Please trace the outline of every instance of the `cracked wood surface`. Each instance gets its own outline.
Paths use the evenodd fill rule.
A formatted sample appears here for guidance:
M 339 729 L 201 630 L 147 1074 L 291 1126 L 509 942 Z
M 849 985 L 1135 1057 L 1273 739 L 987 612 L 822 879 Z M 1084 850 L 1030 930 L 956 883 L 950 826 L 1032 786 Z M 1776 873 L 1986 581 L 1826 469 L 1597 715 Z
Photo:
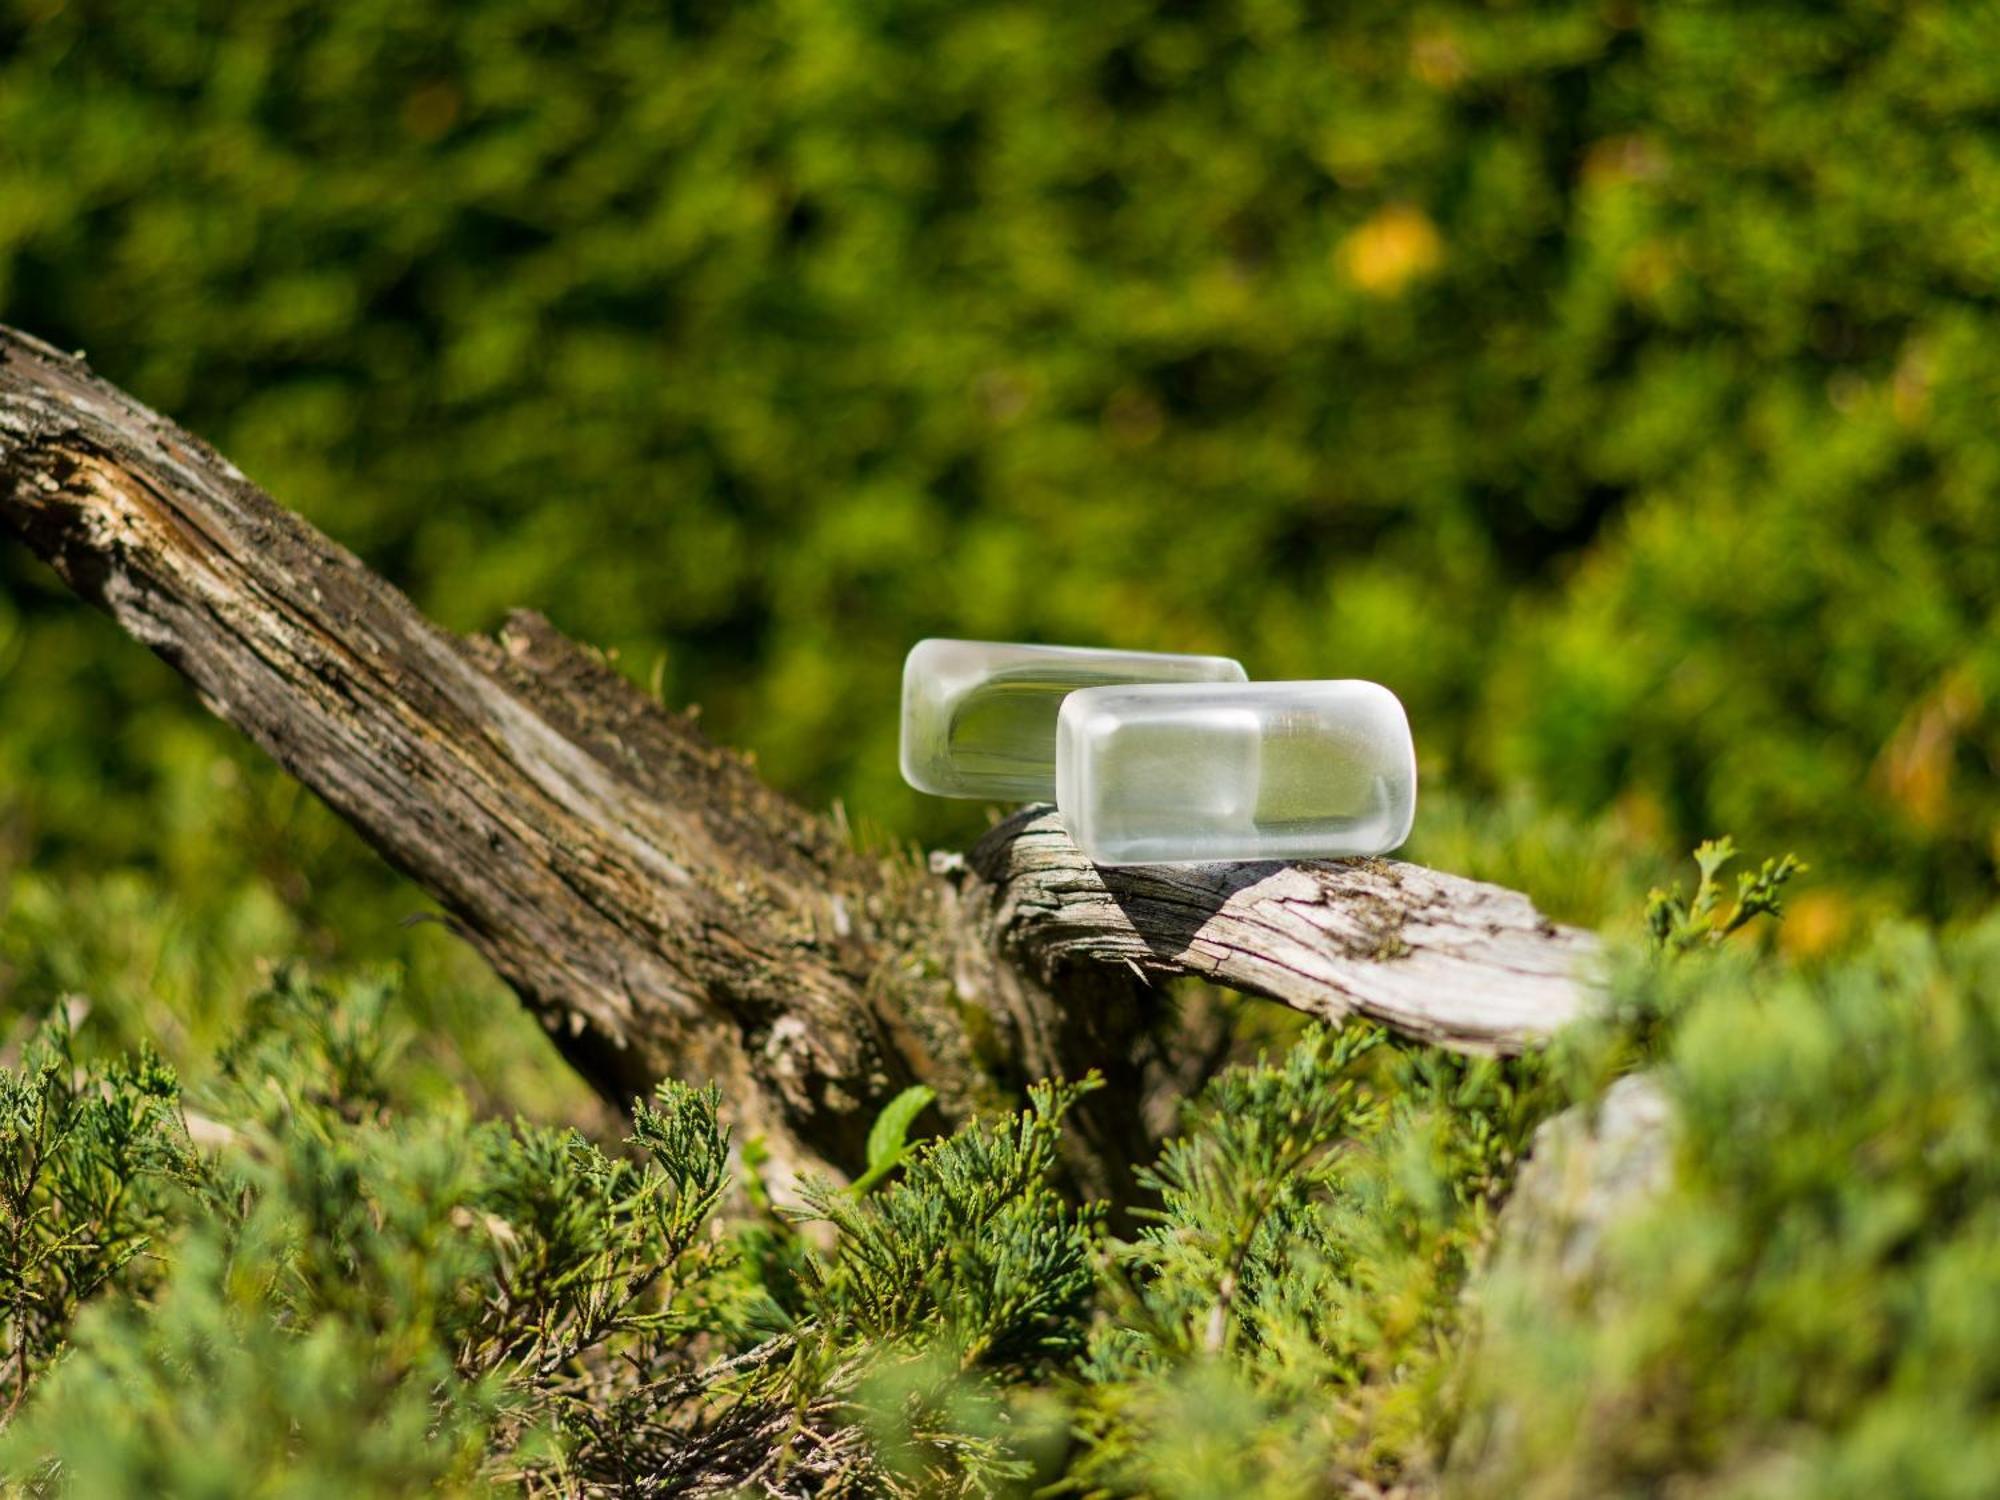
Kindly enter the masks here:
M 1078 1112 L 1077 1184 L 1119 1196 L 1150 1147 L 1140 1120 L 1155 978 L 1188 973 L 1330 1018 L 1355 1010 L 1447 1047 L 1504 1051 L 1531 1044 L 1574 1016 L 1591 995 L 1589 937 L 1546 922 L 1522 895 L 1391 861 L 1098 869 L 1082 857 L 1047 809 L 1025 809 L 936 875 L 859 853 L 829 821 L 798 806 L 536 615 L 517 613 L 495 639 L 458 637 L 433 624 L 390 584 L 260 491 L 221 456 L 55 349 L 0 327 L 0 519 L 72 586 L 188 678 L 208 708 L 246 733 L 436 900 L 598 1090 L 622 1104 L 668 1074 L 722 1082 L 743 1133 L 764 1135 L 778 1172 L 856 1167 L 878 1103 L 913 1079 L 934 1084 L 946 1120 L 1011 1099 L 1033 1077 L 1100 1067 L 1109 1083 Z
M 0 517 L 64 578 L 187 677 L 210 709 L 245 732 L 446 908 L 454 926 L 531 1006 L 567 1057 L 601 1092 L 623 1104 L 672 1071 L 721 1080 L 736 1102 L 740 1124 L 802 1165 L 844 1161 L 865 1133 L 864 1098 L 910 1080 L 923 1055 L 899 1046 L 866 996 L 883 954 L 860 932 L 886 891 L 877 866 L 763 784 L 741 758 L 708 745 L 687 717 L 663 712 L 535 615 L 515 615 L 496 640 L 460 639 L 427 621 L 400 592 L 254 487 L 222 457 L 57 352 L 15 335 L 0 339 Z
M 1532 1045 L 1578 1015 L 1591 995 L 1596 943 L 1590 934 L 1550 922 L 1520 893 L 1395 860 L 1097 867 L 1081 854 L 1050 807 L 1030 807 L 998 826 L 966 858 L 989 892 L 990 918 L 1001 941 L 1046 975 L 1077 964 L 1123 964 L 1149 976 L 1197 975 L 1222 986 L 1271 998 L 1330 1021 L 1356 1011 L 1409 1035 L 1463 1050 L 1508 1052 Z

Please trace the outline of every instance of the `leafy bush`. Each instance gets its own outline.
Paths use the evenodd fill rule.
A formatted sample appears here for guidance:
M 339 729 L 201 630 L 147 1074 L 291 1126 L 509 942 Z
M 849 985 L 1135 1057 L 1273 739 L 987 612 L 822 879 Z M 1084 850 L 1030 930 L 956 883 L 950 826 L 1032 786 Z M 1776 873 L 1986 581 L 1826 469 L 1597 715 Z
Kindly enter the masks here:
M 110 1068 L 101 1081 L 78 1077 L 70 1051 L 68 1018 L 60 1013 L 26 1051 L 18 1068 L 0 1076 L 0 1308 L 5 1308 L 0 1340 L 0 1409 L 12 1416 L 31 1382 L 62 1348 L 70 1324 L 84 1304 L 115 1285 L 131 1290 L 146 1284 L 155 1268 L 149 1255 L 155 1239 L 173 1223 L 165 1187 L 194 1178 L 200 1166 L 178 1128 L 177 1087 L 171 1073 L 150 1056 Z
M 1458 1297 L 1485 1247 L 1526 1135 L 1560 1098 L 1537 1062 L 1476 1061 L 1396 1042 L 1375 1027 L 1355 1024 L 1337 1031 L 1314 1028 L 1280 1060 L 1227 1070 L 1206 1090 L 1145 1180 L 1162 1204 L 1132 1244 L 1113 1246 L 1106 1297 L 1113 1316 L 1097 1338 L 1084 1411 L 1093 1449 L 1082 1471 L 1149 1494 L 1195 1496 L 1228 1493 L 1285 1496 L 1324 1492 L 1337 1474 L 1385 1481 L 1426 1479 L 1446 1411 L 1440 1396 L 1459 1328 Z
M 1048 1186 L 1061 1120 L 1079 1085 L 1040 1088 L 1029 1110 L 914 1146 L 872 1190 L 819 1190 L 817 1226 L 759 1210 L 711 1093 L 668 1084 L 614 1151 L 546 1126 L 473 1122 L 437 1102 L 372 982 L 326 990 L 288 972 L 250 1008 L 258 1020 L 212 1081 L 186 1100 L 156 1061 L 74 1070 L 60 1018 L 6 1076 L 0 1114 L 10 1165 L 0 1255 L 0 1380 L 18 1411 L 0 1435 L 0 1470 L 33 1489 L 77 1493 L 404 1493 L 419 1486 L 458 1491 L 729 1493 L 1316 1495 L 1397 1486 L 1546 1495 L 1688 1493 L 1976 1495 L 1994 1470 L 2000 1183 L 1989 1160 L 2000 1088 L 2000 921 L 1948 938 L 1895 927 L 1854 957 L 1813 967 L 1704 945 L 1671 964 L 1630 954 L 1618 962 L 1613 1005 L 1542 1059 L 1476 1061 L 1397 1041 L 1368 1024 L 1312 1029 L 1282 1054 L 1218 1074 L 1145 1177 L 1154 1205 L 1128 1240 Z M 1676 1106 L 1670 1184 L 1610 1226 L 1586 1271 L 1517 1248 L 1486 1268 L 1515 1171 L 1540 1122 L 1643 1060 Z
M 2000 1184 L 1991 1149 L 2000 1118 L 2000 920 L 1990 918 L 1959 937 L 1894 926 L 1853 960 L 1813 973 L 1721 959 L 1688 974 L 1641 976 L 1635 1002 L 1679 1018 L 1658 1076 L 1676 1107 L 1673 1182 L 1658 1201 L 1613 1227 L 1588 1275 L 1564 1276 L 1543 1260 L 1504 1265 L 1485 1295 L 1489 1323 L 1475 1369 L 1476 1399 L 1506 1411 L 1505 1441 L 1467 1494 L 1654 1495 L 1672 1483 L 1699 1495 L 1970 1496 L 1986 1493 L 2000 1467 Z
M 1038 1090 L 1029 1113 L 916 1148 L 894 1182 L 868 1198 L 824 1196 L 840 1238 L 825 1261 L 788 1223 L 718 1220 L 733 1160 L 716 1093 L 670 1083 L 635 1114 L 626 1151 L 607 1151 L 564 1129 L 467 1120 L 462 1107 L 420 1106 L 376 984 L 326 991 L 289 972 L 249 1008 L 257 1023 L 187 1110 L 171 1073 L 152 1059 L 77 1073 L 62 1022 L 47 1028 L 0 1093 L 0 1138 L 9 1147 L 0 1239 L 0 1390 L 15 1421 L 0 1433 L 0 1475 L 70 1494 L 258 1492 L 345 1495 L 520 1486 L 547 1492 L 674 1491 L 705 1471 L 714 1494 L 759 1477 L 790 1494 L 824 1477 L 872 1473 L 853 1406 L 858 1379 L 889 1350 L 950 1347 L 967 1368 L 1039 1375 L 1072 1362 L 1083 1336 L 1094 1214 L 1064 1205 L 1046 1184 L 1061 1118 L 1078 1086 Z
M 1424 761 L 1418 857 L 1526 888 L 1571 921 L 1634 920 L 1670 851 L 1719 826 L 1815 863 L 1776 955 L 1745 953 L 1711 869 L 1642 925 L 1679 960 L 1621 959 L 1606 1016 L 1534 1063 L 1451 1060 L 1356 1027 L 1311 1033 L 1213 1081 L 1151 1171 L 1150 1219 L 1124 1240 L 1043 1180 L 1074 1083 L 936 1144 L 888 1130 L 865 1192 L 823 1191 L 813 1226 L 771 1215 L 710 1094 L 672 1086 L 630 1124 L 608 1122 L 507 998 L 323 809 L 206 721 L 168 671 L 0 549 L 1 1470 L 26 1491 L 728 1493 L 1370 1493 L 1976 1495 L 1997 1469 L 1994 1134 L 2000 822 L 2000 367 L 1994 323 L 1995 17 L 1980 8 L 1666 4 L 1430 5 L 766 6 L 18 0 L 0 6 L 0 317 L 65 344 L 195 429 L 461 629 L 536 603 L 816 801 L 840 795 L 870 838 L 968 839 L 982 810 L 919 801 L 893 778 L 895 666 L 930 631 L 1235 652 L 1258 674 L 1376 676 L 1410 702 Z M 1666 1197 L 1615 1235 L 1581 1287 L 1490 1256 L 1499 1207 L 1539 1120 L 1646 1067 L 1680 1120 Z M 290 960 L 399 963 L 409 982 L 313 985 Z M 1745 915 L 1769 907 L 1776 865 L 1738 892 Z
M 23 1221 L 42 1243 L 85 1247 L 93 1259 L 58 1264 L 64 1298 L 22 1298 L 50 1257 L 14 1249 L 3 1279 L 16 1314 L 7 1339 L 14 1369 L 33 1377 L 60 1343 L 74 1345 L 7 1440 L 10 1462 L 36 1464 L 74 1494 L 260 1492 L 335 1494 L 403 1492 L 423 1483 L 463 1489 L 498 1472 L 539 1473 L 551 1434 L 579 1411 L 598 1421 L 617 1381 L 598 1361 L 626 1358 L 656 1381 L 667 1367 L 647 1357 L 744 1320 L 747 1298 L 729 1284 L 730 1254 L 707 1236 L 728 1163 L 714 1095 L 670 1084 L 633 1119 L 634 1159 L 609 1156 L 568 1130 L 469 1123 L 458 1109 L 406 1114 L 395 1107 L 377 986 L 349 990 L 341 1003 L 291 976 L 259 1000 L 264 1024 L 226 1062 L 197 1119 L 211 1149 L 195 1148 L 172 1076 L 156 1064 L 110 1069 L 73 1087 L 62 1027 L 41 1039 L 0 1120 L 23 1163 L 51 1162 L 36 1214 Z M 151 1274 L 126 1281 L 126 1296 L 84 1306 L 142 1251 Z
M 1714 829 L 1815 853 L 1828 882 L 1814 930 L 1852 931 L 1874 906 L 1969 911 L 1993 888 L 2000 688 L 1994 253 L 1980 230 L 1995 151 L 1992 19 L 1842 4 L 1481 6 L 929 5 L 650 8 L 489 0 L 416 14 L 385 0 L 20 4 L 0 28 L 0 316 L 92 353 L 101 369 L 191 425 L 458 627 L 492 626 L 506 605 L 534 603 L 759 754 L 780 782 L 894 834 L 963 840 L 982 816 L 907 792 L 889 751 L 899 655 L 932 631 L 1231 651 L 1262 675 L 1373 675 L 1409 700 L 1431 791 L 1527 791 L 1586 821 L 1615 808 L 1619 845 L 1656 860 Z M 9 553 L 0 605 L 0 784 L 40 869 L 140 868 L 175 894 L 259 885 L 318 942 L 404 957 L 374 866 L 318 812 L 202 727 L 182 688 Z

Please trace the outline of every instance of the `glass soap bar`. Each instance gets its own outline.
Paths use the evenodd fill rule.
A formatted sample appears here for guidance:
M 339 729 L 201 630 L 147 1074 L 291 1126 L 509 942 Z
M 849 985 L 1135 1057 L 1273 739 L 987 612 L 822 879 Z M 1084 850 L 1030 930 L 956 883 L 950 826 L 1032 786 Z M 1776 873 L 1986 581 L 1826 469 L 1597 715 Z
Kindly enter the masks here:
M 1065 696 L 1075 690 L 1109 684 L 1243 682 L 1247 675 L 1237 661 L 1218 657 L 940 639 L 921 640 L 908 654 L 903 676 L 900 755 L 903 777 L 916 789 L 940 796 L 1044 801 L 1054 797 L 1057 714 Z
M 1392 692 L 1370 681 L 1344 680 L 1100 687 L 1065 698 L 1059 716 L 1056 797 L 1062 819 L 1083 853 L 1099 864 L 1327 858 L 1384 854 L 1405 842 L 1414 818 L 1416 779 L 1413 741 L 1404 708 Z

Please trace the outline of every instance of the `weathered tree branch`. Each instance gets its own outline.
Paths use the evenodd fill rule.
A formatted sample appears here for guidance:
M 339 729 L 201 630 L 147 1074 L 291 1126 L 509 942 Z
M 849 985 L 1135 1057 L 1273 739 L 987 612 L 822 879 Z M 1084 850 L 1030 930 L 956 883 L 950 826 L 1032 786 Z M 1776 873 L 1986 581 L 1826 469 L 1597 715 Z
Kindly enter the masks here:
M 599 1091 L 622 1102 L 669 1074 L 720 1079 L 746 1133 L 762 1133 L 781 1169 L 854 1167 L 879 1100 L 914 1078 L 937 1086 L 947 1117 L 1002 1100 L 1033 1077 L 1098 1065 L 1110 1080 L 1082 1118 L 1077 1174 L 1088 1189 L 1118 1193 L 1147 1147 L 1138 1107 L 1151 978 L 1192 973 L 1326 1017 L 1358 1010 L 1446 1046 L 1499 1051 L 1524 1046 L 1573 1016 L 1587 998 L 1588 937 L 1547 923 L 1521 895 L 1386 861 L 1100 871 L 1083 859 L 1047 810 L 1027 810 L 933 873 L 861 855 L 826 820 L 803 810 L 534 614 L 515 615 L 495 640 L 457 638 L 429 622 L 397 590 L 269 498 L 206 446 L 39 341 L 0 328 L 0 523 L 190 680 L 210 709 L 245 732 L 438 901 Z
M 1082 855 L 1051 808 L 1025 808 L 990 833 L 967 857 L 985 887 L 993 930 L 1006 945 L 1046 980 L 1082 964 L 1121 964 L 1150 976 L 1194 975 L 1331 1020 L 1358 1011 L 1412 1036 L 1461 1050 L 1511 1052 L 1531 1045 L 1577 1015 L 1585 1000 L 1595 941 L 1589 934 L 1552 923 L 1522 894 L 1395 860 L 1099 868 Z

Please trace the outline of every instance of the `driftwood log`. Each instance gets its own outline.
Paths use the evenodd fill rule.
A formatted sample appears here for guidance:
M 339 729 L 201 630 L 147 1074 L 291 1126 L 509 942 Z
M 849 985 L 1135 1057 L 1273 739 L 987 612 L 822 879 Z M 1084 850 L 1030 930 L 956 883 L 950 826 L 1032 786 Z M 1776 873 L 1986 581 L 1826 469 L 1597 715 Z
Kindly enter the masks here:
M 1100 870 L 1084 859 L 1046 807 L 1021 810 L 964 855 L 933 856 L 929 868 L 860 854 L 832 821 L 789 802 L 681 714 L 663 709 L 536 614 L 518 613 L 492 638 L 459 638 L 429 621 L 393 586 L 267 496 L 212 449 L 41 341 L 0 327 L 0 524 L 187 678 L 210 709 L 246 734 L 436 900 L 597 1090 L 623 1104 L 668 1074 L 722 1083 L 741 1132 L 762 1134 L 780 1172 L 855 1169 L 879 1103 L 912 1080 L 932 1084 L 947 1120 L 1014 1097 L 1033 1078 L 1097 1067 L 1108 1081 L 1082 1115 L 1072 1168 L 1082 1188 L 1118 1197 L 1149 1150 L 1141 1103 L 1146 1038 L 1161 1014 L 1156 981 L 1188 974 L 1330 1019 L 1356 1011 L 1446 1047 L 1499 1052 L 1526 1047 L 1575 1015 L 1589 998 L 1590 937 L 1547 921 L 1523 895 L 1392 860 Z

